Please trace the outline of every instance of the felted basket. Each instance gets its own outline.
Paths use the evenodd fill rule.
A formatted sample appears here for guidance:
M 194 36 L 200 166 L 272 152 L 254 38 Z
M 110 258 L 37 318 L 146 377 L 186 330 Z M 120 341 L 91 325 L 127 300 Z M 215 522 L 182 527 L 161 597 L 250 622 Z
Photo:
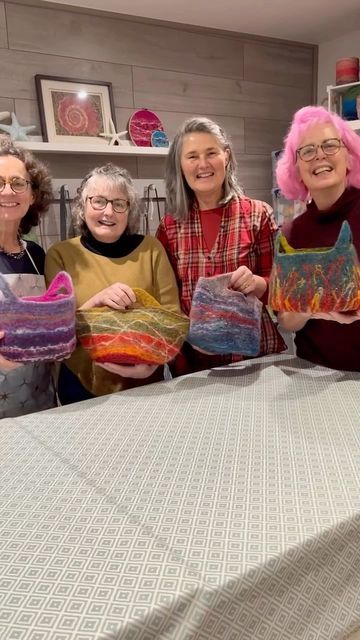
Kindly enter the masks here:
M 118 364 L 165 364 L 175 357 L 184 342 L 188 330 L 189 320 L 184 316 L 166 309 L 161 306 L 158 301 L 145 291 L 141 289 L 133 288 L 136 298 L 135 306 L 125 310 L 116 310 L 105 307 L 96 307 L 86 310 L 78 310 L 76 314 L 76 328 L 77 336 L 83 348 L 89 352 L 91 358 L 97 362 L 108 362 Z
M 269 304 L 275 311 L 310 312 L 342 312 L 358 310 L 360 306 L 360 269 L 357 253 L 352 241 L 351 229 L 347 221 L 343 221 L 335 247 L 311 249 L 295 249 L 290 246 L 283 234 L 278 234 L 275 246 L 275 254 L 269 286 Z
M 231 273 L 208 278 L 200 277 L 195 288 L 190 313 L 190 328 L 187 340 L 194 346 L 206 352 L 216 354 L 228 354 L 235 353 L 247 356 L 257 356 L 260 350 L 262 303 L 253 295 L 247 295 L 229 288 Z
M 0 330 L 5 332 L 4 338 L 0 340 L 0 352 L 3 357 L 18 362 L 52 361 L 56 359 L 62 359 L 70 355 L 76 346 L 75 325 L 75 298 L 71 278 L 66 272 L 59 272 L 50 284 L 46 292 L 39 296 L 28 296 L 18 297 L 11 290 L 8 284 L 0 273 Z

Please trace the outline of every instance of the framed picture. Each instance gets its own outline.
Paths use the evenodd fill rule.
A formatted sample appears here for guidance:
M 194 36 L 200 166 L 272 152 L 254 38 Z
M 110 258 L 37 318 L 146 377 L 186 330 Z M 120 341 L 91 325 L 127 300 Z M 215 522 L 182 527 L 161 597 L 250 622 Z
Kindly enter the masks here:
M 36 75 L 35 80 L 42 131 L 44 141 L 53 142 L 92 143 L 106 144 L 106 139 L 99 134 L 110 131 L 110 118 L 116 128 L 115 113 L 112 92 L 112 84 L 108 82 L 98 82 L 40 75 Z

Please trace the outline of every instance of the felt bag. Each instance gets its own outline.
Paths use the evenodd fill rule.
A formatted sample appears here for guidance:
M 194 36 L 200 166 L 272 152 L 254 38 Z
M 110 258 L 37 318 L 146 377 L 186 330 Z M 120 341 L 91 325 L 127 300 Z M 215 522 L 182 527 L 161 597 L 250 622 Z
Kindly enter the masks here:
M 226 354 L 237 353 L 246 356 L 257 356 L 260 350 L 262 303 L 253 295 L 247 295 L 229 288 L 231 273 L 208 278 L 200 277 L 197 283 L 193 297 L 190 313 L 190 328 L 188 338 L 188 342 L 194 346 L 206 352 L 216 354 Z
M 4 338 L 0 340 L 0 354 L 7 359 L 19 362 L 26 362 L 51 361 L 66 358 L 74 349 L 76 344 L 75 327 L 75 300 L 71 278 L 66 272 L 59 272 L 50 284 L 46 292 L 41 295 L 31 296 L 17 296 L 11 289 L 5 278 L 0 273 L 0 330 L 5 332 Z
M 342 312 L 358 310 L 360 306 L 360 269 L 357 253 L 352 241 L 351 229 L 347 221 L 343 221 L 335 247 L 311 249 L 295 249 L 291 247 L 282 233 L 278 234 L 275 246 L 275 254 L 269 286 L 269 305 L 276 311 L 285 311 L 310 313 L 323 312 Z
M 184 342 L 188 329 L 189 322 L 187 317 L 163 308 L 156 299 L 142 289 L 134 288 L 136 299 L 134 306 L 124 310 L 117 310 L 106 307 L 96 307 L 86 310 L 78 310 L 76 316 L 76 332 L 81 345 L 89 352 L 91 358 L 97 362 L 108 362 L 118 364 L 165 364 L 175 357 Z

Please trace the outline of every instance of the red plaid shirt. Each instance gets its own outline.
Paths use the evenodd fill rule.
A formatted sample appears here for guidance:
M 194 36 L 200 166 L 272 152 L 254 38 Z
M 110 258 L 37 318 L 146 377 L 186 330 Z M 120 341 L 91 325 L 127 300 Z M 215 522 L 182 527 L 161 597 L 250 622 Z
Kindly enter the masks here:
M 274 237 L 278 228 L 269 205 L 263 202 L 245 197 L 233 200 L 222 208 L 223 210 L 219 233 L 214 245 L 209 252 L 204 240 L 198 208 L 193 208 L 190 215 L 185 221 L 179 222 L 167 214 L 161 221 L 156 235 L 165 248 L 175 273 L 179 288 L 181 305 L 184 312 L 189 315 L 193 293 L 199 277 L 207 277 L 235 271 L 241 265 L 247 266 L 252 272 L 268 281 L 273 261 Z M 286 346 L 264 306 L 262 320 L 261 355 L 283 351 Z M 266 303 L 266 293 L 262 301 Z M 237 356 L 232 360 L 239 360 Z

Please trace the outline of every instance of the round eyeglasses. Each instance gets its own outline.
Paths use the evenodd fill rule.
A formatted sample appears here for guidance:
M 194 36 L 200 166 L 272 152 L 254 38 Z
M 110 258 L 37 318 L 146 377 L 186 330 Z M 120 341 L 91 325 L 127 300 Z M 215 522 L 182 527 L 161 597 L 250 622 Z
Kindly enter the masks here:
M 320 148 L 326 156 L 331 156 L 337 154 L 344 145 L 340 139 L 336 138 L 333 138 L 325 140 L 320 144 L 318 145 L 313 144 L 309 144 L 301 147 L 296 150 L 296 154 L 298 155 L 300 159 L 306 162 L 310 162 L 316 157 L 318 149 Z
M 13 177 L 8 180 L 3 179 L 5 178 L 0 177 L 0 193 L 5 189 L 6 184 L 9 184 L 12 191 L 17 194 L 24 193 L 27 189 L 28 185 L 31 184 L 30 181 L 20 177 Z
M 91 196 L 86 199 L 89 200 L 93 209 L 97 211 L 101 211 L 105 209 L 108 203 L 111 203 L 114 213 L 125 213 L 128 211 L 129 203 L 127 200 L 121 199 L 114 199 L 110 200 L 102 196 Z

